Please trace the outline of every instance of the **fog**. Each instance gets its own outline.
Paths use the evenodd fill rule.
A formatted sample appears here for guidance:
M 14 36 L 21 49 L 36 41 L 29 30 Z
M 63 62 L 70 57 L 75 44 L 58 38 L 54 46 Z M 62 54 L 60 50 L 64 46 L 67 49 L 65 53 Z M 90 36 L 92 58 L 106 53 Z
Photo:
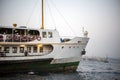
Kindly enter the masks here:
M 90 40 L 86 48 L 87 53 L 85 54 L 88 56 L 106 57 L 119 58 L 120 58 L 120 32 L 120 0 L 45 0 L 45 28 L 54 29 L 56 28 L 59 32 L 60 36 L 82 36 L 82 28 L 85 27 L 83 28 L 89 32 L 88 38 L 89 36 Z M 13 23 L 17 23 L 19 25 L 17 26 L 26 25 L 24 26 L 39 28 L 41 25 L 41 0 L 0 0 L 0 26 L 12 26 Z

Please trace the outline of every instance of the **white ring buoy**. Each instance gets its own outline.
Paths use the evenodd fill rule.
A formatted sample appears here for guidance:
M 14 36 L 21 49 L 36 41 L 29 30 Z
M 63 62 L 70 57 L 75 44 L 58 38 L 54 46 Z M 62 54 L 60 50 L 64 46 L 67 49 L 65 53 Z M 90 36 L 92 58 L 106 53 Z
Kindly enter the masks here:
M 37 40 L 40 41 L 41 39 L 40 35 L 39 37 L 38 35 Z

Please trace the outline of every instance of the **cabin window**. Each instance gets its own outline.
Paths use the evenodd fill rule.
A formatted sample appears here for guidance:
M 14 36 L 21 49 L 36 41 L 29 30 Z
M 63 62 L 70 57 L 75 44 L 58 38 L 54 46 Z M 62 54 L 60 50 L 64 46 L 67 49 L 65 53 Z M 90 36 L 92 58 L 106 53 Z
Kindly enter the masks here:
M 46 32 L 42 32 L 42 36 L 43 38 L 47 38 L 47 33 Z
M 4 49 L 5 53 L 9 53 L 9 47 L 4 47 Z
M 20 53 L 24 53 L 24 47 L 20 47 Z
M 0 51 L 1 53 L 2 49 L 0 46 Z
M 3 33 L 7 34 L 11 34 L 12 33 L 12 29 L 10 28 L 0 28 L 0 34 L 5 34 Z
M 17 47 L 13 47 L 12 50 L 13 53 L 17 53 Z
M 48 37 L 51 38 L 52 38 L 52 32 L 48 32 Z
M 27 47 L 27 50 L 30 54 L 31 52 L 31 47 Z
M 39 50 L 41 54 L 43 51 L 43 47 L 38 48 L 41 50 Z
M 33 52 L 36 53 L 37 53 L 37 47 L 35 45 L 33 48 Z
M 39 31 L 35 30 L 29 30 L 28 33 L 30 35 L 40 35 Z

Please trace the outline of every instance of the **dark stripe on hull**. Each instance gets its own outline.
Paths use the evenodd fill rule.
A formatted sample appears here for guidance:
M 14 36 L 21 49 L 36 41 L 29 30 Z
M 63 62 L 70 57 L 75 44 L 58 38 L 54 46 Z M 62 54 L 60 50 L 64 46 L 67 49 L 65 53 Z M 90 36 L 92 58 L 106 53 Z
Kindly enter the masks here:
M 17 72 L 26 72 L 30 71 L 45 72 L 55 72 L 60 71 L 71 70 L 76 71 L 77 65 L 78 67 L 79 62 L 75 62 L 65 63 L 54 64 L 50 64 L 50 62 L 54 59 L 42 59 L 40 60 L 34 60 L 20 61 L 14 61 L 10 62 L 12 61 L 8 62 L 0 62 L 0 73 L 4 73 Z

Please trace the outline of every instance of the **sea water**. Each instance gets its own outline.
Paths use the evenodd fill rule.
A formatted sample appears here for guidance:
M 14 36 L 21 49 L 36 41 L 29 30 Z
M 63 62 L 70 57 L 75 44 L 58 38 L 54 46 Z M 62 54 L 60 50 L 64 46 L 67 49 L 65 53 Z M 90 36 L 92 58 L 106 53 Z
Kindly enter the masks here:
M 118 59 L 108 59 L 108 61 L 107 62 L 99 59 L 100 60 L 94 59 L 83 59 L 85 60 L 81 60 L 80 65 L 78 67 L 77 72 L 68 72 L 52 73 L 48 73 L 32 72 L 33 71 L 26 73 L 22 73 L 12 74 L 12 73 L 10 74 L 0 75 L 0 80 L 120 80 L 120 60 Z

